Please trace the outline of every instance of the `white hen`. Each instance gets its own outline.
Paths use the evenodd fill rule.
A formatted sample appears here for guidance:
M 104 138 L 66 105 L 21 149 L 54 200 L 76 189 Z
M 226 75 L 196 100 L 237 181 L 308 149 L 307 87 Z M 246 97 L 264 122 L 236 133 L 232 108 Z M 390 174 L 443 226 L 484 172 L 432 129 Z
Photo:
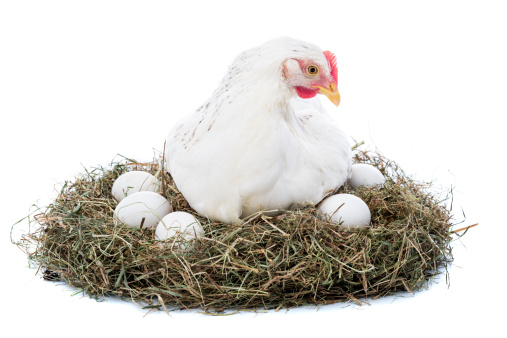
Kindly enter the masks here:
M 338 106 L 340 98 L 337 89 L 337 69 L 334 55 L 312 44 L 289 38 L 280 38 L 241 53 L 231 65 L 226 75 L 210 98 L 192 115 L 178 123 L 168 135 L 166 153 L 168 169 L 181 193 L 198 213 L 209 218 L 227 223 L 233 223 L 260 210 L 286 209 L 305 202 L 317 203 L 341 186 L 349 176 L 351 168 L 351 152 L 347 137 L 322 107 L 316 96 L 318 92 L 325 94 Z

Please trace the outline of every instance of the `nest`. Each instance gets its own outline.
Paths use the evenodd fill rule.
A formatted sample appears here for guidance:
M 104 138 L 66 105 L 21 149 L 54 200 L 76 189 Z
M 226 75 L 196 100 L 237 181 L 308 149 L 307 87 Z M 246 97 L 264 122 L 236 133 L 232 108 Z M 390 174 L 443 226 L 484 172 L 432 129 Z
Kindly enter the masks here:
M 313 304 L 327 304 L 350 300 L 360 303 L 369 298 L 375 298 L 401 291 L 413 292 L 427 286 L 432 277 L 443 272 L 451 261 L 452 224 L 450 211 L 446 207 L 451 196 L 433 192 L 429 183 L 416 182 L 408 176 L 393 162 L 376 153 L 354 149 L 354 162 L 374 165 L 386 176 L 384 187 L 364 187 L 354 190 L 346 185 L 338 192 L 355 194 L 366 202 L 372 213 L 371 227 L 366 229 L 344 229 L 329 221 L 321 219 L 315 205 L 273 217 L 260 213 L 248 218 L 243 225 L 228 225 L 204 218 L 195 213 L 177 189 L 170 175 L 159 169 L 159 162 L 139 163 L 130 160 L 88 170 L 71 182 L 66 182 L 54 202 L 42 212 L 30 218 L 30 225 L 37 224 L 16 244 L 25 250 L 33 267 L 38 267 L 46 280 L 62 280 L 98 300 L 110 296 L 131 300 L 146 309 L 180 309 L 199 308 L 214 312 L 229 309 L 277 309 Z M 111 194 L 112 184 L 118 176 L 130 170 L 143 170 L 164 177 L 163 194 L 171 201 L 174 211 L 185 211 L 194 214 L 204 228 L 204 237 L 188 241 L 178 235 L 164 244 L 154 240 L 154 230 L 131 228 L 123 225 L 113 218 L 116 203 Z

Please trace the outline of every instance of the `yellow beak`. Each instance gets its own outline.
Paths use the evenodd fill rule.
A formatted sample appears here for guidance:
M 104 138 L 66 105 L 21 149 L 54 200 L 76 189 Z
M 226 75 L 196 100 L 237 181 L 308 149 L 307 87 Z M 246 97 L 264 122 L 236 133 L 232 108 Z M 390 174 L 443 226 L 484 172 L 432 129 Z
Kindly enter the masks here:
M 323 94 L 328 97 L 328 98 L 334 105 L 339 106 L 341 98 L 336 85 L 335 83 L 330 83 L 329 88 L 322 87 L 318 86 L 314 86 L 314 87 L 319 89 L 319 93 Z

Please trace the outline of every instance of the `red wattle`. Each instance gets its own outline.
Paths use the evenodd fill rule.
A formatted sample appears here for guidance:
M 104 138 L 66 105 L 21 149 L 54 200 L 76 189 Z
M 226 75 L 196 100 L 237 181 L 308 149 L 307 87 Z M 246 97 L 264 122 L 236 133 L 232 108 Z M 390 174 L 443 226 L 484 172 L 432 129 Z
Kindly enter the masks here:
M 319 90 L 317 89 L 311 89 L 303 87 L 297 86 L 296 85 L 295 89 L 297 93 L 300 98 L 307 99 L 312 98 L 316 96 Z

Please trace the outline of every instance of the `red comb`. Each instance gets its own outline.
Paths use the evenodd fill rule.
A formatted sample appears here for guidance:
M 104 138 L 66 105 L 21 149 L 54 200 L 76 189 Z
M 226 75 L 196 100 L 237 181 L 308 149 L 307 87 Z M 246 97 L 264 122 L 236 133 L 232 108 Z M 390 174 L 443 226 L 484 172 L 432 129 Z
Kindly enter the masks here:
M 326 51 L 323 52 L 324 55 L 328 61 L 330 66 L 331 71 L 331 75 L 337 83 L 337 81 L 338 73 L 336 57 L 332 52 L 326 50 Z

